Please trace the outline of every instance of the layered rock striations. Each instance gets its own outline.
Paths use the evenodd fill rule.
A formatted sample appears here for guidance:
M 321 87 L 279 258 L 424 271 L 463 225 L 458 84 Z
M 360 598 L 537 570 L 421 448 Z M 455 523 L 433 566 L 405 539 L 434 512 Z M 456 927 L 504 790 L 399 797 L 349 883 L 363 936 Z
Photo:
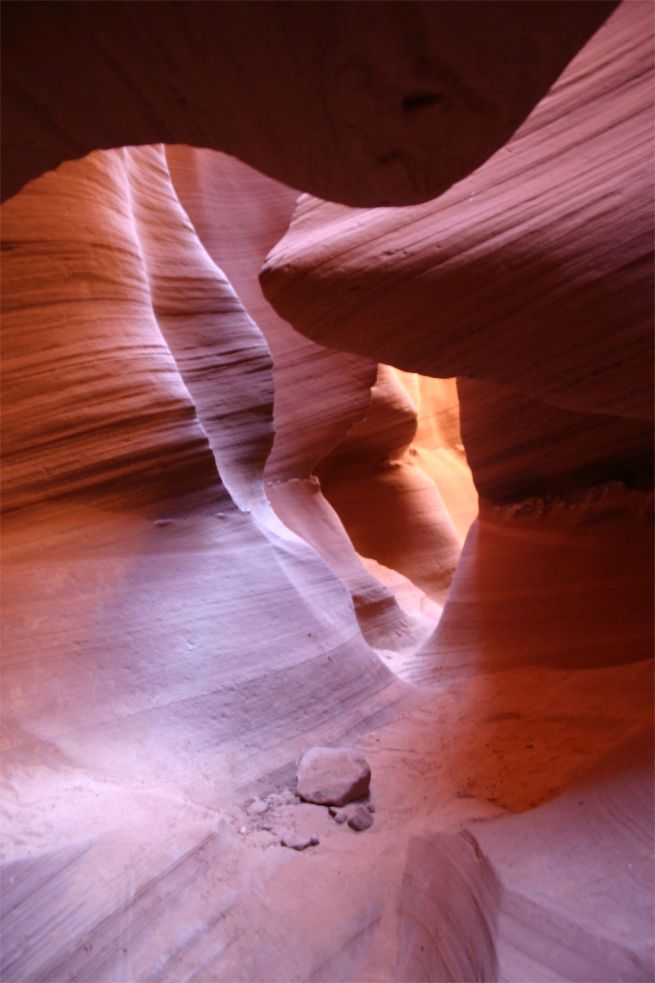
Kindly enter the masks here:
M 342 733 L 353 739 L 363 726 L 361 694 L 369 676 L 377 696 L 368 705 L 373 718 L 400 698 L 398 684 L 363 640 L 347 592 L 322 560 L 279 522 L 264 496 L 263 468 L 272 440 L 273 381 L 269 349 L 221 270 L 210 259 L 174 193 L 163 147 L 100 153 L 44 177 L 5 206 L 4 394 L 13 396 L 5 416 L 3 717 L 5 778 L 10 792 L 5 832 L 3 972 L 7 979 L 34 979 L 76 972 L 143 978 L 193 940 L 164 933 L 156 944 L 147 923 L 134 935 L 134 901 L 160 906 L 160 890 L 178 892 L 189 877 L 197 884 L 185 903 L 194 908 L 206 891 L 196 877 L 209 856 L 223 857 L 211 878 L 216 907 L 202 910 L 202 920 L 217 918 L 252 867 L 238 862 L 232 875 L 221 865 L 242 850 L 240 803 L 253 782 L 284 783 L 311 732 L 324 742 Z M 48 928 L 53 918 L 67 921 L 64 931 Z
M 262 331 L 271 352 L 275 392 L 273 444 L 265 466 L 266 495 L 282 520 L 320 553 L 350 591 L 359 622 L 370 642 L 378 647 L 396 649 L 415 643 L 431 626 L 422 619 L 411 621 L 427 584 L 418 582 L 419 591 L 408 591 L 396 572 L 383 576 L 394 590 L 385 590 L 377 576 L 371 576 L 355 552 L 340 519 L 345 519 L 352 537 L 353 533 L 343 506 L 335 512 L 316 479 L 321 463 L 341 454 L 359 428 L 367 435 L 378 408 L 387 407 L 380 437 L 363 436 L 368 449 L 363 455 L 357 483 L 367 497 L 374 529 L 385 524 L 371 507 L 378 470 L 390 472 L 397 445 L 389 419 L 401 416 L 400 451 L 410 444 L 418 424 L 419 408 L 404 397 L 405 410 L 398 415 L 392 391 L 381 392 L 378 379 L 385 370 L 366 358 L 323 348 L 302 337 L 276 315 L 262 294 L 256 277 L 270 247 L 287 229 L 298 194 L 229 157 L 179 146 L 165 151 L 175 190 L 208 254 L 224 269 L 248 313 Z M 426 570 L 425 580 L 437 584 L 437 600 L 442 600 L 452 577 L 460 543 L 454 535 L 448 514 L 438 503 L 434 476 L 423 480 L 427 490 L 425 526 L 437 541 L 446 540 L 446 555 L 430 555 L 421 561 Z M 448 459 L 441 470 L 454 472 L 449 482 L 458 486 L 457 500 L 467 527 L 475 513 L 475 496 L 467 467 L 459 454 L 456 469 Z M 396 520 L 408 536 L 413 520 L 405 483 L 401 489 L 402 514 Z M 385 561 L 384 543 L 358 543 L 355 536 L 355 545 L 366 558 Z M 457 396 L 450 390 L 442 397 L 443 411 L 457 412 Z M 413 595 L 403 611 L 394 600 L 394 594 Z M 429 399 L 421 414 L 429 420 L 433 412 Z M 393 568 L 406 573 L 402 560 Z M 402 556 L 412 557 L 412 550 L 405 549 Z
M 545 589 L 548 568 L 562 589 L 561 619 L 569 608 L 570 628 L 562 633 L 573 653 L 576 632 L 595 622 L 599 639 L 589 643 L 592 660 L 643 658 L 650 650 L 647 506 L 638 492 L 651 481 L 652 267 L 649 202 L 650 60 L 649 10 L 643 4 L 622 6 L 576 58 L 512 140 L 475 173 L 432 202 L 409 209 L 358 210 L 302 198 L 287 235 L 272 252 L 262 273 L 263 287 L 277 309 L 313 338 L 339 347 L 368 352 L 406 369 L 458 374 L 463 434 L 483 508 L 479 534 L 491 539 L 487 563 L 496 567 L 492 595 L 505 574 L 514 579 L 497 596 L 535 592 L 536 607 L 544 607 L 540 587 L 530 587 L 532 549 L 538 579 Z M 542 649 L 567 660 L 547 629 L 533 629 L 541 619 L 521 601 L 501 637 L 484 627 L 488 665 L 511 662 L 512 643 L 538 637 L 517 659 L 540 661 Z M 604 599 L 597 589 L 597 570 L 606 569 L 619 538 L 625 534 L 624 548 L 616 561 L 611 599 Z M 480 582 L 472 594 L 477 612 L 487 549 L 478 541 L 464 549 Z M 480 653 L 477 621 L 461 619 L 460 653 Z M 439 669 L 449 662 L 443 644 L 457 611 L 455 597 L 440 628 Z M 500 557 L 519 549 L 522 529 L 535 540 L 515 569 Z M 607 503 L 608 529 L 587 514 L 586 499 L 597 509 Z M 536 537 L 531 530 L 530 514 L 547 514 Z M 568 540 L 572 555 L 566 563 L 554 558 Z M 532 498 L 522 510 L 501 507 Z M 331 305 L 314 304 L 329 289 Z M 502 548 L 508 516 L 512 532 Z M 611 485 L 586 494 L 585 487 Z
M 652 249 L 651 232 L 652 62 L 650 6 L 639 2 L 624 4 L 584 48 L 511 140 L 481 167 L 432 201 L 406 209 L 356 210 L 306 197 L 302 199 L 288 233 L 272 252 L 261 276 L 264 290 L 278 312 L 315 341 L 429 375 L 485 378 L 564 409 L 642 419 L 652 419 Z
M 637 1 L 619 6 L 545 95 L 554 79 L 613 8 L 606 4 L 385 4 L 295 5 L 159 4 L 146 25 L 148 5 L 14 4 L 8 16 L 6 185 L 3 209 L 3 740 L 2 977 L 8 981 L 81 980 L 629 980 L 652 980 L 652 450 L 647 363 L 650 340 L 648 141 L 649 7 Z M 298 764 L 315 745 L 365 763 L 373 803 L 351 828 L 295 787 Z
M 652 746 L 648 715 L 634 724 L 635 737 L 614 754 L 610 782 L 600 761 L 585 770 L 585 788 L 603 787 L 603 794 L 575 793 L 577 777 L 555 778 L 552 763 L 572 758 L 562 701 L 573 674 L 580 673 L 579 705 L 594 706 L 603 679 L 628 680 L 646 671 L 652 654 L 652 262 L 650 166 L 651 40 L 649 10 L 637 4 L 623 6 L 593 38 L 507 146 L 473 174 L 434 201 L 411 209 L 361 211 L 303 197 L 286 236 L 271 252 L 261 282 L 276 309 L 313 340 L 379 358 L 407 370 L 458 376 L 462 437 L 481 499 L 480 514 L 468 536 L 443 616 L 435 633 L 405 669 L 405 677 L 421 684 L 445 684 L 470 695 L 470 720 L 485 706 L 489 730 L 482 746 L 460 748 L 459 761 L 470 775 L 472 754 L 481 762 L 468 793 L 476 796 L 483 774 L 487 800 L 507 804 L 508 785 L 519 814 L 489 850 L 471 826 L 459 845 L 436 840 L 411 847 L 417 859 L 441 852 L 442 861 L 411 860 L 404 879 L 408 927 L 401 930 L 397 979 L 488 979 L 649 978 L 651 898 L 644 874 L 648 867 Z M 629 857 L 619 872 L 575 838 L 583 807 L 586 827 L 597 827 L 602 840 L 623 840 L 622 826 L 610 820 L 613 810 L 625 808 L 637 820 L 621 849 Z M 545 697 L 562 728 L 545 734 L 538 707 Z M 552 821 L 568 845 L 555 861 L 545 831 Z M 528 805 L 533 767 L 554 779 Z M 537 827 L 542 863 L 533 883 L 527 873 Z M 607 884 L 593 895 L 600 907 L 582 917 L 588 883 Z M 509 762 L 503 735 L 515 720 L 517 745 Z M 549 864 L 572 866 L 549 886 Z M 453 876 L 463 893 L 452 912 Z M 521 710 L 509 695 L 517 686 L 524 692 Z M 517 876 L 520 883 L 516 905 L 510 902 Z

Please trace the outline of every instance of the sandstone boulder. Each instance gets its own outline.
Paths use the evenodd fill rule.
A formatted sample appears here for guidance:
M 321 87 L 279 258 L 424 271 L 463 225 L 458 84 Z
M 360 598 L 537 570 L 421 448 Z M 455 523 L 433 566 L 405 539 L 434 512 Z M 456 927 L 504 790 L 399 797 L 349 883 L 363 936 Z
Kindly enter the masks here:
M 327 747 L 313 747 L 306 752 L 301 761 L 298 770 L 297 794 L 305 801 L 323 805 L 344 805 L 367 794 L 369 789 L 371 774 L 369 765 L 363 755 L 348 747 L 331 748 Z

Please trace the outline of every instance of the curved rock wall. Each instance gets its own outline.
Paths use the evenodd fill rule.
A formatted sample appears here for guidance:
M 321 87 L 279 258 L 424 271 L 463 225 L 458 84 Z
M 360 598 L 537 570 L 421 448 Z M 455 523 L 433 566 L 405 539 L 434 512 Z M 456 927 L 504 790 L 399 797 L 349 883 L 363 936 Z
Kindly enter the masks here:
M 3 205 L 3 742 L 2 975 L 9 981 L 104 980 L 584 980 L 652 980 L 652 513 L 647 365 L 650 317 L 647 138 L 649 5 L 636 1 L 617 8 L 520 128 L 529 110 L 613 7 L 607 4 L 382 4 L 274 4 L 13 4 L 7 15 L 6 193 L 22 190 Z M 373 826 L 359 833 L 293 796 L 296 762 L 311 744 L 356 744 L 372 766 Z M 279 845 L 284 833 L 318 837 L 319 844 L 299 853 Z M 464 546 L 441 618 L 441 604 L 464 537 Z M 232 151 L 274 178 L 218 152 Z
M 459 4 L 403 3 L 402 8 L 379 5 L 372 19 L 368 2 L 332 3 L 184 4 L 48 4 L 28 1 L 6 7 L 3 48 L 3 196 L 13 195 L 28 180 L 65 161 L 98 149 L 143 144 L 184 144 L 226 151 L 289 185 L 353 205 L 406 204 L 430 198 L 473 169 L 507 140 L 577 51 L 612 11 L 616 3 L 597 0 L 560 5 L 534 0 L 518 5 L 510 2 Z
M 344 441 L 359 422 L 365 429 L 372 413 L 372 388 L 379 371 L 369 359 L 325 349 L 301 337 L 276 315 L 261 293 L 257 276 L 269 248 L 286 231 L 298 195 L 228 156 L 184 147 L 167 148 L 166 153 L 175 190 L 208 254 L 229 276 L 242 304 L 263 332 L 272 354 L 275 395 L 273 445 L 265 465 L 266 493 L 281 519 L 319 552 L 350 591 L 359 622 L 369 641 L 378 647 L 396 649 L 415 642 L 432 625 L 414 623 L 396 604 L 393 592 L 385 589 L 377 577 L 371 576 L 355 552 L 339 518 L 321 492 L 314 473 L 316 464 Z M 439 578 L 442 596 L 450 582 L 460 545 L 452 540 L 449 556 L 437 556 L 430 562 L 432 578 Z M 451 529 L 448 518 L 430 501 L 431 521 L 439 532 L 441 526 Z M 360 483 L 371 482 L 373 468 L 369 454 L 363 462 Z
M 373 356 L 383 362 L 434 376 L 469 376 L 491 380 L 564 409 L 652 419 L 652 245 L 651 232 L 652 62 L 650 5 L 637 2 L 624 4 L 573 61 L 513 138 L 480 168 L 433 201 L 407 209 L 354 210 L 309 198 L 302 198 L 289 232 L 272 252 L 262 274 L 264 291 L 280 314 L 318 343 Z
M 437 603 L 443 603 L 452 579 L 460 549 L 460 540 L 439 492 L 439 471 L 435 461 L 434 477 L 424 471 L 416 459 L 417 452 L 412 443 L 418 427 L 419 409 L 390 367 L 380 366 L 371 394 L 371 404 L 364 420 L 354 425 L 333 453 L 322 461 L 318 471 L 324 493 L 342 518 L 358 551 L 363 555 L 403 574 Z M 458 488 L 462 499 L 468 498 L 474 515 L 473 492 L 469 477 L 463 475 Z
M 98 153 L 43 177 L 5 206 L 4 320 L 5 421 L 3 695 L 3 758 L 9 801 L 5 829 L 3 972 L 7 979 L 60 978 L 82 961 L 86 975 L 142 978 L 186 943 L 181 936 L 137 939 L 135 899 L 159 906 L 167 870 L 179 870 L 184 884 L 210 854 L 241 856 L 244 797 L 255 782 L 284 786 L 308 740 L 327 742 L 365 729 L 362 694 L 373 718 L 398 700 L 403 690 L 363 640 L 345 588 L 316 553 L 280 524 L 264 496 L 263 467 L 272 441 L 272 365 L 267 345 L 223 273 L 207 253 L 176 196 L 162 147 Z M 255 868 L 237 861 L 238 874 L 221 873 L 213 887 L 215 916 L 243 888 Z M 377 585 L 388 606 L 368 621 L 403 623 L 391 596 Z M 272 834 L 261 832 L 251 843 L 257 858 Z M 207 888 L 197 885 L 187 904 L 196 907 Z M 53 918 L 66 920 L 65 932 L 50 928 Z

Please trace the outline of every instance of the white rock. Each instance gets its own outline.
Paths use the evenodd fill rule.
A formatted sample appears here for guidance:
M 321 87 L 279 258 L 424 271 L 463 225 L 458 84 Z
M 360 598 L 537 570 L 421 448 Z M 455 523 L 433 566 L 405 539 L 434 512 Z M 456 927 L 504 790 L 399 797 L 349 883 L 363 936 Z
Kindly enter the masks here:
M 369 765 L 362 754 L 348 747 L 313 747 L 305 753 L 299 765 L 297 793 L 299 797 L 308 802 L 324 805 L 342 805 L 366 795 L 369 789 L 371 774 Z
M 261 815 L 268 810 L 268 803 L 260 799 L 256 798 L 246 806 L 246 810 L 249 815 Z

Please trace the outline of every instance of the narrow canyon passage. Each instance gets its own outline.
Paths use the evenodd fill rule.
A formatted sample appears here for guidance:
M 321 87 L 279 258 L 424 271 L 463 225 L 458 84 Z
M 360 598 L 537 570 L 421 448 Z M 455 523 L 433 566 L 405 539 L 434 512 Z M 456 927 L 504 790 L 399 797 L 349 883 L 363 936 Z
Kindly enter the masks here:
M 476 24 L 458 4 L 130 4 L 14 4 L 7 18 L 5 200 L 2 206 L 3 395 L 1 976 L 6 983 L 385 981 L 650 981 L 653 977 L 652 385 L 652 29 L 649 3 L 475 4 Z M 371 825 L 358 831 L 295 794 L 298 762 L 311 746 L 355 747 L 371 766 Z M 288 836 L 318 840 L 300 852 L 281 844 Z

